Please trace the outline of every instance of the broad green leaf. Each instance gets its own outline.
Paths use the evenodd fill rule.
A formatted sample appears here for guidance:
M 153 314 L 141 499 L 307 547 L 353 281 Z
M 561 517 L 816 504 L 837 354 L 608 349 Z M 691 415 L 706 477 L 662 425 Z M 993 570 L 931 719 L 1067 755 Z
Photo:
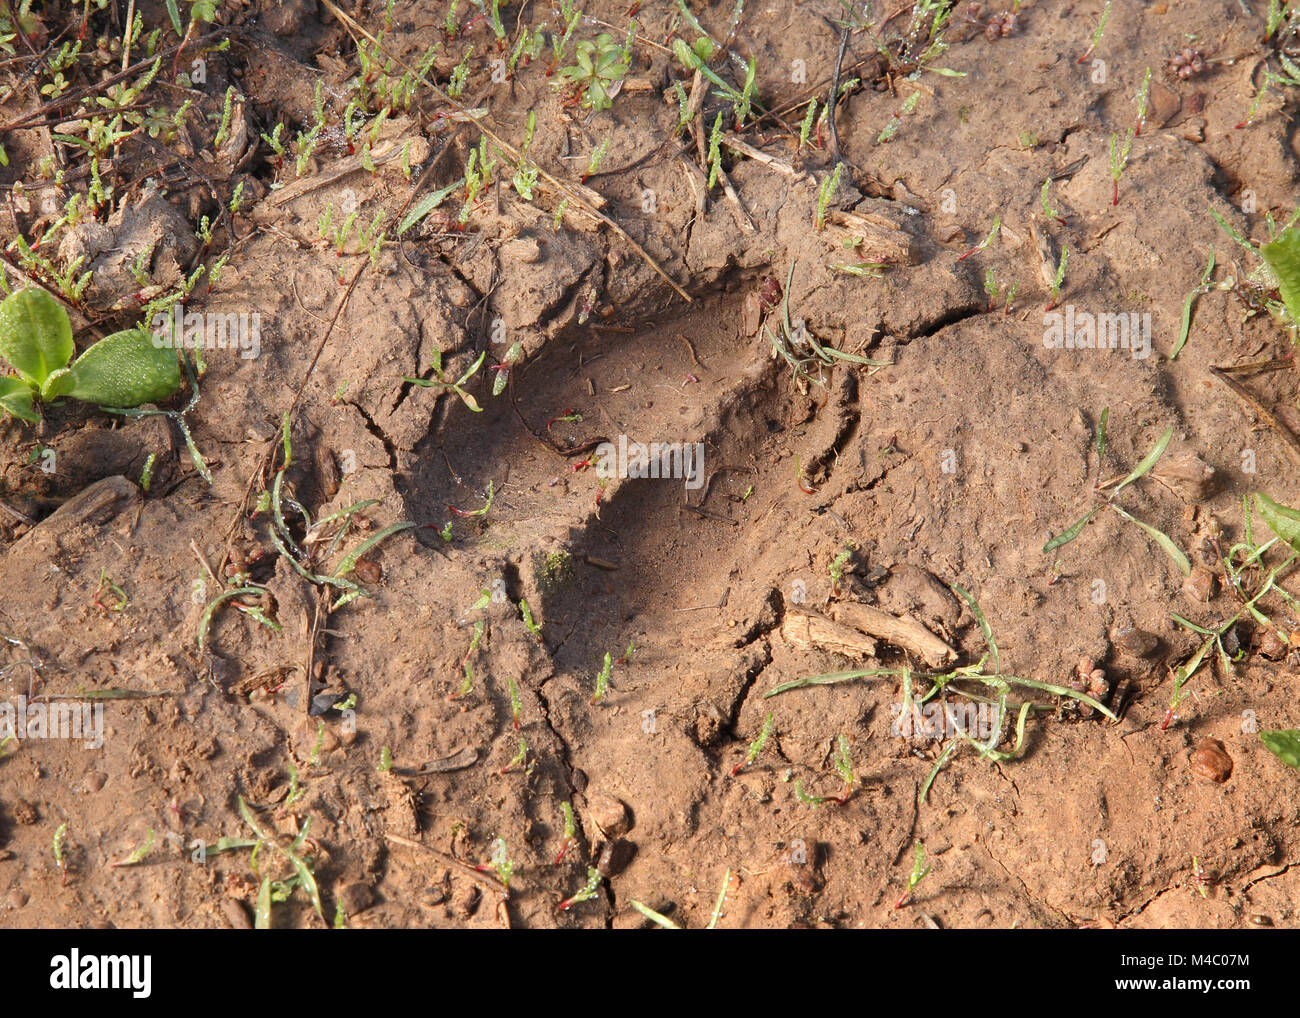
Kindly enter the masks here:
M 1269 750 L 1285 763 L 1294 768 L 1300 769 L 1300 729 L 1288 730 L 1260 730 L 1259 738 Z
M 33 407 L 33 391 L 29 385 L 21 379 L 13 376 L 0 376 L 0 410 L 4 410 L 15 417 L 34 422 L 41 420 Z
M 39 288 L 30 288 L 11 295 L 0 302 L 0 355 L 32 386 L 39 388 L 52 372 L 67 365 L 75 350 L 70 322 L 66 310 L 49 294 Z
M 1276 535 L 1282 540 L 1300 551 L 1300 511 L 1281 505 L 1262 493 L 1256 493 L 1256 506 L 1258 514 Z
M 425 196 L 403 219 L 399 225 L 396 236 L 400 237 L 408 230 L 440 205 L 455 191 L 464 185 L 465 181 L 463 177 L 446 187 Z
M 1300 230 L 1291 227 L 1286 229 L 1272 242 L 1259 248 L 1259 253 L 1277 278 L 1282 298 L 1293 323 L 1300 325 Z
M 71 397 L 104 406 L 128 408 L 162 399 L 176 392 L 180 385 L 180 368 L 175 352 L 170 349 L 157 347 L 151 334 L 140 328 L 113 334 L 96 343 L 84 352 L 71 366 L 73 384 L 64 391 Z

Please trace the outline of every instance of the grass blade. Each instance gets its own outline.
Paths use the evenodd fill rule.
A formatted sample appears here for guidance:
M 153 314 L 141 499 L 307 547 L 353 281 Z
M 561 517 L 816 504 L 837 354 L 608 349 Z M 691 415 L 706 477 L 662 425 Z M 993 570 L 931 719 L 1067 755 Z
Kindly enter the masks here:
M 1126 520 L 1135 523 L 1165 551 L 1178 567 L 1185 577 L 1190 575 L 1190 563 L 1184 554 L 1168 536 L 1156 528 L 1137 519 L 1121 508 L 1112 504 L 1110 507 Z
M 869 670 L 857 670 L 817 675 L 780 684 L 764 694 L 764 699 L 795 689 L 813 686 L 832 685 L 869 678 L 899 675 L 898 669 L 871 669 Z
M 1172 425 L 1166 430 L 1153 448 L 1132 472 L 1122 481 L 1117 485 L 1112 494 L 1112 498 L 1130 484 L 1139 479 L 1152 469 L 1165 451 L 1172 437 L 1173 431 Z
M 1074 540 L 1098 511 L 1100 506 L 1091 510 L 1084 516 L 1060 534 L 1050 539 L 1043 547 L 1042 553 L 1046 554 Z

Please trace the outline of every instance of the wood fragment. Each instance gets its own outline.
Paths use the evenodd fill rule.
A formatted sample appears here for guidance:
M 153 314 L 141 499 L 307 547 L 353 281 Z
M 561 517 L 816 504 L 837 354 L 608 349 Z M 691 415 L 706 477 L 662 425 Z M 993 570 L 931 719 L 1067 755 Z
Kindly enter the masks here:
M 1300 439 L 1274 414 L 1268 409 L 1245 388 L 1222 369 L 1211 366 L 1209 371 L 1227 386 L 1245 403 L 1278 433 L 1294 459 L 1300 462 Z
M 917 656 L 931 668 L 946 667 L 957 659 L 957 652 L 945 642 L 913 619 L 895 616 L 882 610 L 857 602 L 838 602 L 831 611 L 835 620 L 852 626 L 867 634 L 895 645 Z
M 816 611 L 788 611 L 781 625 L 781 636 L 788 643 L 800 649 L 814 649 L 830 651 L 852 657 L 875 657 L 877 649 L 876 641 L 857 629 L 832 620 Z

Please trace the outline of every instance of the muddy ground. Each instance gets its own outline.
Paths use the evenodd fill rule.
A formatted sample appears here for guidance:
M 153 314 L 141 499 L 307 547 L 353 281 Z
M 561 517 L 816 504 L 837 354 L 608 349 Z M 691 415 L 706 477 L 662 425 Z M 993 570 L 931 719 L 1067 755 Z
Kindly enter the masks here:
M 219 282 L 194 290 L 187 311 L 261 315 L 260 356 L 210 349 L 190 425 L 213 479 L 201 478 L 173 421 L 53 406 L 42 425 L 2 424 L 4 694 L 103 694 L 103 746 L 25 738 L 0 761 L 0 922 L 7 926 L 219 927 L 251 924 L 261 875 L 290 873 L 268 850 L 255 874 L 247 848 L 215 853 L 220 838 L 251 839 L 239 797 L 268 831 L 302 831 L 328 921 L 356 927 L 642 926 L 635 899 L 689 928 L 707 926 L 726 878 L 720 927 L 1296 926 L 1298 777 L 1260 744 L 1254 729 L 1300 727 L 1295 657 L 1265 658 L 1258 627 L 1238 626 L 1239 662 L 1201 668 L 1167 729 L 1172 672 L 1199 644 L 1169 613 L 1217 627 L 1240 607 L 1230 590 L 1202 599 L 1156 542 L 1109 511 L 1051 554 L 1042 548 L 1173 428 L 1163 466 L 1117 499 L 1204 566 L 1242 533 L 1242 495 L 1300 503 L 1298 464 L 1279 433 L 1208 371 L 1288 354 L 1287 334 L 1226 290 L 1200 297 L 1187 346 L 1172 360 L 1184 304 L 1215 249 L 1217 281 L 1253 268 L 1209 212 L 1258 241 L 1297 204 L 1291 90 L 1277 85 L 1240 129 L 1283 41 L 1266 41 L 1262 1 L 1116 2 L 1096 52 L 1082 63 L 1103 4 L 1026 2 L 1007 36 L 984 31 L 1003 3 L 953 17 L 945 51 L 914 79 L 886 73 L 862 30 L 848 36 L 836 122 L 797 138 L 809 95 L 829 95 L 841 37 L 837 2 L 746 4 L 730 48 L 756 60 L 758 97 L 775 116 L 739 134 L 769 162 L 721 150 L 735 201 L 705 180 L 692 130 L 679 135 L 669 30 L 696 37 L 669 3 L 642 3 L 632 68 L 608 111 L 574 106 L 540 57 L 494 83 L 495 36 L 487 19 L 448 39 L 445 4 L 395 3 L 383 45 L 410 62 L 438 42 L 430 76 L 442 87 L 473 44 L 463 101 L 516 146 L 536 110 L 531 160 L 575 185 L 598 145 L 609 149 L 586 185 L 648 257 L 570 203 L 557 228 L 555 187 L 523 200 L 506 165 L 460 228 L 461 192 L 369 261 L 319 239 L 318 219 L 331 204 L 396 224 L 410 202 L 460 179 L 479 132 L 426 89 L 382 130 L 410 148 L 412 171 L 358 169 L 336 128 L 300 176 L 258 136 L 283 121 L 290 137 L 308 121 L 319 80 L 338 120 L 357 66 L 355 41 L 323 5 L 246 0 L 217 14 L 230 48 L 208 53 L 193 126 L 165 150 L 126 144 L 106 242 L 80 227 L 59 256 L 90 249 L 102 268 L 73 322 L 129 322 L 111 306 L 139 285 L 122 266 L 156 233 L 149 271 L 158 285 L 229 251 Z M 995 763 L 963 743 L 917 800 L 947 740 L 891 733 L 902 684 L 894 677 L 763 695 L 784 681 L 855 668 L 927 667 L 895 643 L 848 655 L 791 640 L 792 620 L 859 600 L 925 626 L 974 664 L 986 651 L 978 620 L 949 585 L 972 592 L 997 640 L 1002 672 L 1064 686 L 1084 655 L 1104 670 L 1115 723 L 1041 692 L 1018 755 L 1009 718 Z M 368 530 L 413 521 L 366 555 L 365 596 L 325 614 L 324 593 L 275 554 L 257 495 L 276 476 L 281 414 L 294 409 L 286 488 L 315 518 L 368 498 Z M 1044 311 L 1060 249 L 1069 248 L 1059 310 L 1150 315 L 1151 353 L 1045 348 Z M 616 441 L 703 443 L 704 486 L 657 478 L 600 478 L 582 448 Z M 33 235 L 41 214 L 38 164 L 59 147 L 57 124 L 8 131 L 3 231 Z M 763 331 L 780 328 L 781 298 L 819 343 L 863 356 L 798 380 Z M 246 560 L 274 630 L 225 603 L 200 649 L 201 620 L 226 562 Z M 1241 378 L 1256 400 L 1294 428 L 1300 377 L 1290 369 Z M 1152 106 L 1112 198 L 1109 141 L 1130 131 L 1146 67 Z M 628 4 L 592 0 L 573 40 L 626 35 Z M 1205 736 L 1222 741 L 1233 768 L 1222 784 L 1193 771 L 1188 751 Z M 481 414 L 451 392 L 402 380 L 465 372 L 485 350 L 490 358 L 466 386 Z M 560 16 L 542 3 L 501 8 L 509 39 Z M 322 926 L 301 888 L 272 910 L 275 926 Z M 846 804 L 800 801 L 842 794 L 834 763 L 844 735 L 857 780 Z M 523 347 L 506 392 L 491 395 L 491 368 L 515 341 Z M 691 4 L 711 36 L 727 37 L 732 4 Z M 234 142 L 212 145 L 227 86 L 236 88 Z M 837 145 L 844 167 L 821 230 L 813 225 Z M 6 125 L 42 102 L 23 85 L 0 109 Z M 906 11 L 872 11 L 873 30 L 894 38 L 908 27 Z M 932 870 L 898 909 L 919 842 Z M 1168 66 L 1185 45 L 1205 59 L 1190 78 Z M 755 760 L 732 776 L 772 712 L 772 733 Z M 590 865 L 602 878 L 589 900 L 556 908 L 586 884 Z M 373 33 L 385 23 L 382 4 L 352 12 Z M 606 695 L 591 703 L 606 653 L 615 661 Z M 699 118 L 703 148 L 720 102 L 710 95 Z M 91 22 L 108 35 L 126 15 L 110 7 Z M 990 306 L 985 271 L 1016 296 Z M 244 204 L 228 218 L 217 207 L 243 181 Z M 167 25 L 163 4 L 141 4 L 147 26 Z M 217 226 L 210 246 L 191 237 L 204 214 Z M 514 863 L 504 901 L 491 862 Z M 576 817 L 575 843 L 565 849 L 563 803 Z M 157 454 L 148 494 L 137 485 L 148 454 Z M 878 276 L 835 267 L 888 260 Z M 81 14 L 47 17 L 52 36 Z M 145 178 L 167 162 L 156 197 Z

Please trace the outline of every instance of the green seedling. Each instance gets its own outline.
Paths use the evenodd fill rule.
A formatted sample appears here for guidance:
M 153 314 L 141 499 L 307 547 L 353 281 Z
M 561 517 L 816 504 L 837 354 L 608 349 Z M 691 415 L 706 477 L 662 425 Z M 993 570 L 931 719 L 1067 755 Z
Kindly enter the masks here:
M 595 146 L 589 156 L 586 169 L 582 176 L 582 181 L 586 181 L 591 176 L 597 173 L 610 148 L 611 138 L 607 135 Z
M 145 842 L 136 848 L 127 856 L 120 860 L 110 863 L 110 868 L 114 868 L 137 865 L 145 859 L 152 850 L 154 843 L 154 829 L 148 828 Z
M 1013 301 L 1018 288 L 1018 281 L 1013 281 L 1010 287 L 1004 292 L 998 283 L 993 268 L 985 270 L 984 285 L 985 292 L 989 297 L 988 309 L 990 313 L 994 310 L 1000 298 L 1005 302 L 1004 314 L 1009 314 L 1013 309 Z
M 1281 505 L 1262 493 L 1256 493 L 1254 503 L 1257 514 L 1276 535 L 1273 539 L 1261 545 L 1255 544 L 1251 502 L 1243 497 L 1244 540 L 1233 545 L 1220 559 L 1227 587 L 1241 603 L 1239 610 L 1224 622 L 1212 628 L 1200 626 L 1175 613 L 1170 615 L 1178 625 L 1204 638 L 1190 658 L 1175 671 L 1173 693 L 1161 727 L 1166 730 L 1176 717 L 1176 712 L 1186 695 L 1186 685 L 1214 650 L 1225 675 L 1232 674 L 1232 662 L 1243 654 L 1239 649 L 1233 657 L 1223 643 L 1241 618 L 1248 615 L 1260 626 L 1275 633 L 1285 646 L 1291 639 L 1258 606 L 1263 598 L 1274 593 L 1293 612 L 1300 608 L 1300 602 L 1277 583 L 1278 576 L 1288 571 L 1300 556 L 1300 511 Z M 1286 559 L 1270 569 L 1260 582 L 1254 580 L 1264 568 L 1264 555 L 1279 542 L 1291 551 Z
M 854 544 L 850 543 L 832 559 L 828 569 L 832 585 L 831 598 L 838 597 L 840 593 L 840 584 L 843 578 L 846 564 L 850 562 L 855 548 Z
M 1107 407 L 1102 410 L 1099 419 L 1096 439 L 1097 445 L 1097 454 L 1099 468 L 1104 458 L 1106 449 L 1108 423 L 1109 417 L 1109 408 Z
M 541 626 L 535 622 L 531 609 L 526 600 L 527 599 L 521 598 L 519 604 L 522 619 L 527 630 L 540 642 L 542 641 Z
M 576 64 L 560 69 L 559 74 L 579 96 L 582 108 L 600 111 L 612 107 L 612 93 L 617 94 L 616 84 L 622 81 L 630 68 L 630 62 L 624 49 L 609 33 L 601 33 L 595 41 L 578 42 L 575 53 Z
M 382 746 L 381 750 L 379 763 L 377 765 L 376 770 L 382 773 L 391 771 L 393 767 L 393 759 L 391 749 L 387 746 Z
M 563 844 L 554 861 L 554 865 L 560 865 L 563 859 L 569 850 L 577 845 L 577 828 L 573 809 L 570 801 L 561 802 L 560 807 L 563 819 Z
M 271 926 L 271 912 L 273 903 L 287 901 L 297 887 L 302 887 L 307 894 L 317 916 L 324 922 L 324 911 L 314 873 L 315 859 L 302 851 L 308 843 L 311 824 L 310 816 L 305 820 L 299 833 L 286 848 L 278 837 L 265 829 L 257 822 L 243 796 L 238 796 L 238 808 L 240 815 L 256 835 L 250 859 L 254 874 L 261 879 L 255 916 L 255 928 L 268 930 Z M 266 850 L 271 850 L 288 862 L 294 873 L 288 880 L 275 881 L 268 875 L 262 875 L 259 870 L 259 859 Z
M 600 883 L 602 879 L 600 872 L 595 867 L 588 867 L 586 884 L 572 896 L 559 902 L 556 908 L 560 911 L 567 911 L 574 905 L 592 899 L 597 895 Z
M 1063 532 L 1049 539 L 1042 549 L 1042 554 L 1047 554 L 1075 539 L 1098 512 L 1105 508 L 1110 508 L 1122 518 L 1137 525 L 1167 553 L 1185 577 L 1190 574 L 1190 564 L 1186 556 L 1169 537 L 1157 529 L 1137 519 L 1115 503 L 1115 499 L 1122 490 L 1145 475 L 1154 467 L 1166 450 L 1173 433 L 1171 426 L 1162 435 L 1155 445 L 1133 471 L 1116 485 L 1101 505 L 1095 506 Z
M 1063 225 L 1066 225 L 1066 219 L 1051 203 L 1049 197 L 1049 192 L 1052 181 L 1050 177 L 1045 179 L 1040 191 L 1040 206 L 1045 216 Z
M 721 158 L 721 142 L 723 123 L 723 116 L 720 111 L 716 117 L 710 135 L 708 150 L 708 159 L 709 171 L 706 187 L 711 190 L 715 185 L 722 171 Z
M 807 146 L 814 124 L 817 123 L 817 117 L 818 103 L 816 98 L 810 99 L 810 101 L 800 128 L 800 148 Z
M 998 750 L 1012 705 L 1009 700 L 1012 687 L 1041 691 L 1084 703 L 1115 721 L 1114 713 L 1090 696 L 1064 686 L 1011 675 L 1002 671 L 999 651 L 990 626 L 975 598 L 960 586 L 952 585 L 952 590 L 964 600 L 977 621 L 988 650 L 976 663 L 946 672 L 913 672 L 909 667 L 864 669 L 819 675 L 780 684 L 763 695 L 767 699 L 796 689 L 883 678 L 901 678 L 904 704 L 912 702 L 912 679 L 919 678 L 930 681 L 930 688 L 918 702 L 925 703 L 938 696 L 945 702 L 949 693 L 960 694 L 977 703 L 995 703 L 997 711 L 988 743 L 980 743 L 964 732 L 961 739 L 952 741 L 940 755 L 919 792 L 918 800 L 923 803 L 938 773 L 963 743 L 971 744 L 983 760 L 998 762 L 1018 757 L 1024 746 L 1024 726 L 1029 710 L 1050 711 L 1052 707 L 1025 702 L 1019 705 L 1016 742 L 1011 751 Z M 963 687 L 966 682 L 977 682 L 995 695 L 993 700 Z M 991 658 L 992 672 L 983 670 Z
M 518 731 L 520 727 L 520 717 L 522 709 L 522 703 L 518 688 L 512 676 L 507 678 L 509 696 L 511 705 L 512 719 L 514 730 Z
M 474 673 L 471 660 L 479 645 L 486 630 L 486 621 L 480 620 L 473 624 L 470 644 L 466 654 L 462 661 L 462 667 L 465 677 L 460 687 L 451 695 L 450 699 L 455 699 L 467 696 L 472 689 Z
M 914 850 L 912 871 L 908 879 L 906 888 L 901 896 L 897 900 L 894 906 L 895 910 L 902 908 L 909 900 L 916 888 L 930 871 L 930 867 L 925 865 L 925 851 L 922 843 L 918 841 L 915 845 Z
M 1050 289 L 1050 299 L 1046 310 L 1052 310 L 1058 303 L 1068 264 L 1068 245 L 1063 245 L 1061 251 L 1055 276 Z
M 842 734 L 838 737 L 838 751 L 835 761 L 835 767 L 845 786 L 843 793 L 839 797 L 811 795 L 804 790 L 801 782 L 796 781 L 795 794 L 799 801 L 815 807 L 830 802 L 843 806 L 851 799 L 856 781 L 847 737 Z
M 42 289 L 29 288 L 7 296 L 0 304 L 0 355 L 17 374 L 0 376 L 0 407 L 15 417 L 34 422 L 41 420 L 36 405 L 67 397 L 111 408 L 131 408 L 171 396 L 180 387 L 180 369 L 174 350 L 156 348 L 151 334 L 140 328 L 117 332 L 95 343 L 76 358 L 71 324 L 66 310 Z
M 400 223 L 395 234 L 400 237 L 445 202 L 448 197 L 466 185 L 466 178 L 463 177 L 453 183 L 426 196 L 414 205 Z
M 477 413 L 482 412 L 482 408 L 474 397 L 468 393 L 463 388 L 481 368 L 487 357 L 487 352 L 483 351 L 466 372 L 457 381 L 450 381 L 443 373 L 442 352 L 436 349 L 433 352 L 431 369 L 435 375 L 434 379 L 403 377 L 404 382 L 427 388 L 432 387 L 454 392 L 470 410 Z
M 499 881 L 508 892 L 509 883 L 514 871 L 514 863 L 509 857 L 506 843 L 503 838 L 496 838 L 494 845 L 490 863 L 475 866 L 476 871 L 494 873 Z
M 1198 297 L 1217 287 L 1210 281 L 1215 265 L 1215 254 L 1213 246 L 1211 246 L 1206 268 L 1197 287 L 1186 295 L 1183 307 L 1179 336 L 1176 343 L 1169 356 L 1169 360 L 1174 360 L 1189 338 L 1190 329 L 1192 322 L 1194 304 Z
M 960 262 L 973 255 L 988 248 L 1000 232 L 1000 216 L 995 216 L 992 227 L 989 234 L 979 243 L 958 257 L 956 261 Z
M 608 693 L 613 664 L 611 652 L 605 652 L 602 667 L 597 676 L 595 692 L 588 705 L 594 705 L 604 699 Z
M 1111 0 L 1107 0 L 1098 24 L 1092 36 L 1087 50 L 1077 59 L 1077 63 L 1085 63 L 1093 54 L 1101 41 L 1109 19 L 1112 4 Z
M 796 327 L 790 316 L 789 302 L 795 264 L 792 260 L 782 301 L 782 315 L 779 333 L 765 324 L 764 329 L 774 350 L 790 367 L 799 383 L 813 382 L 825 387 L 824 368 L 842 361 L 873 367 L 888 366 L 891 362 L 876 361 L 829 346 L 823 346 L 801 320 Z M 804 487 L 800 470 L 800 489 L 812 494 L 812 490 Z M 809 368 L 817 368 L 817 376 L 812 375 Z
M 822 230 L 825 226 L 827 213 L 831 202 L 838 188 L 843 168 L 843 163 L 837 163 L 834 170 L 829 177 L 824 178 L 818 188 L 818 195 L 814 221 L 814 225 L 817 230 Z
M 761 753 L 774 729 L 774 712 L 768 712 L 762 729 L 758 737 L 749 744 L 745 759 L 734 766 L 729 773 L 733 777 L 738 776 L 740 772 L 753 764 Z
M 525 769 L 524 766 L 527 761 L 528 749 L 526 741 L 520 737 L 517 751 L 514 757 L 504 766 L 498 771 L 499 775 L 503 775 L 519 769 Z
M 106 570 L 101 568 L 98 585 L 93 597 L 94 605 L 104 611 L 121 612 L 129 603 L 129 597 L 122 588 L 106 575 Z

